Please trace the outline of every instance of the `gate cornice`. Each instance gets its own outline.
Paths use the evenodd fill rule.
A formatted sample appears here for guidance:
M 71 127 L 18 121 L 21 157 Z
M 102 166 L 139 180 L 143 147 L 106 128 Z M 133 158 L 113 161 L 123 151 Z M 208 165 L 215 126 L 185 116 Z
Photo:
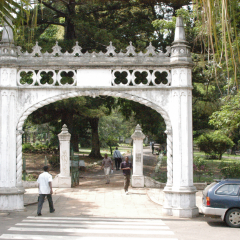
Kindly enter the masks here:
M 132 88 L 126 87 L 118 87 L 113 86 L 109 87 L 103 87 L 99 86 L 98 88 L 94 87 L 71 86 L 23 86 L 5 86 L 7 87 L 0 86 L 1 91 L 2 90 L 20 90 L 18 91 L 27 90 L 44 90 L 48 89 L 53 90 L 57 89 L 60 90 L 62 89 L 70 91 L 75 91 L 79 90 L 79 91 L 83 89 L 88 91 L 98 91 L 102 90 L 109 91 L 122 91 L 126 92 L 137 91 L 141 90 L 142 91 L 154 90 L 159 91 L 165 90 L 169 91 L 174 90 L 181 90 L 179 89 L 186 90 L 192 90 L 194 86 L 190 85 L 188 86 L 166 86 L 154 87 L 150 86 L 150 87 L 143 86 L 131 87 Z

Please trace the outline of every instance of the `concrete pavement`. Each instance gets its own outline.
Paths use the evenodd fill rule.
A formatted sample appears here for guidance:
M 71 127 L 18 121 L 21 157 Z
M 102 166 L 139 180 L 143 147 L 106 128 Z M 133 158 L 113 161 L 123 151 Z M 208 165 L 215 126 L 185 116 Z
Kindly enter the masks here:
M 110 238 L 106 240 L 119 240 L 128 237 L 136 240 L 140 238 L 144 239 L 199 240 L 210 238 L 212 240 L 227 239 L 231 234 L 231 240 L 235 240 L 239 239 L 240 229 L 233 229 L 228 227 L 219 219 L 212 219 L 201 216 L 194 219 L 180 219 L 162 215 L 162 189 L 129 188 L 129 195 L 126 195 L 123 189 L 123 177 L 121 171 L 114 171 L 110 184 L 105 184 L 103 172 L 98 172 L 94 174 L 86 174 L 81 178 L 79 187 L 68 189 L 61 188 L 54 189 L 53 200 L 56 211 L 50 214 L 47 201 L 43 204 L 42 216 L 36 216 L 37 208 L 37 204 L 33 203 L 37 201 L 38 192 L 37 188 L 27 189 L 24 197 L 24 201 L 26 205 L 26 210 L 22 212 L 0 213 L 0 239 L 74 239 L 88 240 Z M 125 232 L 127 226 L 132 226 L 128 233 Z M 199 192 L 197 198 L 200 203 L 201 195 Z M 160 228 L 162 225 L 166 227 L 162 231 Z M 152 221 L 159 223 L 154 225 Z M 154 230 L 152 229 L 151 225 L 155 226 Z M 111 228 L 107 226 L 114 224 Z M 105 230 L 98 230 L 102 227 Z M 61 225 L 63 221 L 65 225 Z

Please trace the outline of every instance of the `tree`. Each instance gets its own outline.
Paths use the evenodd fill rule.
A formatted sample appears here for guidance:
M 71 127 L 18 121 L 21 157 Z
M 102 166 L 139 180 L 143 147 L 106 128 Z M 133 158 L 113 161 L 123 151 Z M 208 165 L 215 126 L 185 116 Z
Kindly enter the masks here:
M 194 6 L 196 7 L 194 8 L 198 15 L 198 26 L 201 30 L 199 35 L 203 41 L 203 45 L 205 49 L 203 52 L 208 54 L 208 61 L 211 66 L 216 77 L 216 81 L 219 82 L 218 78 L 224 76 L 224 82 L 227 87 L 227 93 L 230 94 L 231 87 L 236 86 L 238 90 L 239 71 L 238 71 L 240 62 L 239 39 L 238 40 L 239 35 L 238 30 L 239 32 L 240 7 L 238 1 L 224 0 L 206 0 L 198 1 L 196 0 Z
M 240 137 L 240 92 L 239 92 L 235 95 L 231 96 L 226 96 L 223 98 L 221 103 L 222 105 L 219 111 L 215 111 L 210 117 L 209 124 L 213 126 L 214 128 L 219 130 L 225 134 L 230 138 L 232 139 L 235 144 L 231 152 L 233 155 L 235 152 L 237 144 L 238 145 Z
M 162 10 L 166 7 L 168 14 L 175 14 L 176 10 L 189 1 L 143 1 L 139 0 L 135 1 L 82 1 L 78 0 L 62 1 L 56 1 L 47 0 L 38 2 L 43 5 L 38 10 L 38 27 L 36 28 L 34 38 L 38 40 L 44 51 L 49 49 L 50 42 L 58 39 L 63 51 L 67 50 L 70 51 L 74 41 L 78 40 L 83 52 L 90 50 L 100 51 L 104 50 L 111 40 L 118 50 L 123 49 L 132 41 L 136 47 L 137 51 L 145 49 L 149 42 L 153 40 L 153 45 L 159 50 L 164 50 L 167 45 L 170 45 L 170 41 L 163 38 L 164 34 L 160 34 L 156 40 L 156 31 L 151 22 L 157 18 L 161 19 L 166 17 Z M 147 117 L 140 111 L 144 111 L 148 108 L 137 109 L 136 105 L 134 105 L 135 111 L 134 116 L 136 116 L 144 129 L 148 129 L 145 125 L 151 127 L 153 132 L 158 136 L 159 141 L 164 142 L 165 136 L 163 132 L 165 130 L 164 123 L 159 131 L 159 126 L 155 127 L 150 123 L 154 119 L 158 126 L 159 119 L 160 115 L 152 110 L 153 118 L 149 117 L 147 120 L 149 124 L 145 124 L 143 119 Z M 91 110 L 91 114 L 84 115 L 92 129 L 92 149 L 91 156 L 100 156 L 100 152 L 98 134 L 98 123 L 101 116 L 101 111 L 97 113 Z M 66 122 L 72 132 L 70 122 L 76 118 L 75 110 L 71 110 L 71 104 L 68 111 L 72 114 L 62 114 L 60 122 Z M 89 98 L 87 101 L 91 105 L 85 104 L 91 109 L 94 104 L 93 109 L 104 107 L 108 103 L 103 101 L 98 102 L 102 104 L 97 104 Z M 25 43 L 23 49 L 27 49 L 31 47 L 32 43 L 26 45 L 25 34 L 18 36 L 18 42 Z M 107 102 L 112 101 L 110 97 Z
M 111 109 L 115 106 L 115 98 L 101 96 L 96 98 L 86 97 L 82 97 L 72 98 L 56 102 L 45 106 L 32 113 L 29 118 L 32 122 L 36 124 L 45 123 L 49 122 L 52 125 L 56 127 L 56 134 L 59 133 L 63 124 L 66 124 L 71 135 L 71 144 L 74 150 L 75 151 L 79 151 L 78 146 L 80 136 L 89 139 L 89 129 L 91 133 L 91 143 L 92 149 L 90 155 L 92 157 L 101 158 L 100 149 L 100 144 L 99 140 L 98 127 L 99 118 L 105 115 L 109 115 L 111 113 Z
M 102 117 L 99 122 L 99 131 L 101 146 L 105 146 L 106 145 L 110 147 L 110 151 L 112 155 L 112 147 L 117 146 L 121 137 L 126 138 L 130 137 L 133 133 L 135 128 L 137 124 L 135 120 L 132 118 L 128 119 L 130 120 L 125 120 L 121 113 L 120 113 L 118 109 L 114 109 L 111 115 L 105 116 Z
M 120 106 L 119 110 L 127 120 L 133 117 L 138 124 L 140 124 L 145 135 L 152 135 L 152 138 L 156 141 L 161 144 L 166 143 L 166 134 L 163 132 L 166 130 L 166 126 L 164 121 L 160 114 L 158 113 L 154 110 L 146 106 L 139 103 L 124 99 L 119 98 L 118 101 L 119 106 Z
M 215 127 L 216 129 L 220 129 L 221 130 L 226 134 L 230 135 L 230 136 L 235 133 L 234 132 L 239 130 L 240 124 L 240 92 L 239 92 L 235 95 L 231 96 L 227 96 L 222 99 L 222 105 L 219 111 L 214 112 L 211 116 L 210 119 L 209 123 Z
M 232 140 L 222 133 L 218 131 L 217 131 L 206 134 L 203 134 L 197 138 L 196 143 L 200 149 L 202 151 L 203 151 L 212 158 L 214 158 L 217 156 L 219 160 L 222 158 L 222 154 L 229 148 L 233 147 L 234 144 Z
M 1 23 L 6 22 L 11 26 L 9 19 L 13 20 L 13 14 L 24 20 L 25 19 L 21 18 L 22 15 L 20 14 L 24 12 L 29 18 L 29 16 L 31 5 L 30 1 L 28 0 L 15 1 L 11 0 L 3 0 L 5 1 L 0 1 L 0 15 Z M 18 23 L 20 22 L 16 22 L 14 23 Z

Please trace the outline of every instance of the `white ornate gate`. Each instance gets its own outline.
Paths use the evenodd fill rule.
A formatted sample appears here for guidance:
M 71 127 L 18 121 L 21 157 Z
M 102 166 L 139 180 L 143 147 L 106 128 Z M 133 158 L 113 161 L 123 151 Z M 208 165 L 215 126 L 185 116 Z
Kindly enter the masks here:
M 87 96 L 96 97 L 102 95 L 124 98 L 141 103 L 154 109 L 162 115 L 166 124 L 167 142 L 167 156 L 168 174 L 167 185 L 164 190 L 165 194 L 164 210 L 166 214 L 182 217 L 192 217 L 198 214 L 195 197 L 196 190 L 193 184 L 193 173 L 192 164 L 193 160 L 192 145 L 192 88 L 191 71 L 192 65 L 191 54 L 186 42 L 182 19 L 178 17 L 175 33 L 175 39 L 171 47 L 167 47 L 167 53 L 157 53 L 151 43 L 147 48 L 145 53 L 137 53 L 131 43 L 126 52 L 117 53 L 111 43 L 107 49 L 106 53 L 82 53 L 78 42 L 73 48 L 73 53 L 62 53 L 58 43 L 53 47 L 52 53 L 43 53 L 37 43 L 31 53 L 21 52 L 21 48 L 14 45 L 11 32 L 9 27 L 5 27 L 0 47 L 0 174 L 0 210 L 23 210 L 22 163 L 22 127 L 28 115 L 42 106 L 64 99 L 80 96 Z M 65 76 L 69 76 L 70 81 L 66 80 Z

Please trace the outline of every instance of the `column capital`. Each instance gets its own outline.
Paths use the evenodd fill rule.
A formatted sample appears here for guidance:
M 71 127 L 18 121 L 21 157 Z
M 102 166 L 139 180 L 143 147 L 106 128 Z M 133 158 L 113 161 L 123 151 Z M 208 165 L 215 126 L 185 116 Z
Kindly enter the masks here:
M 70 141 L 71 135 L 68 131 L 67 125 L 65 123 L 62 128 L 62 130 L 60 134 L 58 134 L 59 141 Z
M 135 129 L 135 131 L 132 135 L 131 138 L 134 140 L 138 140 L 136 139 L 141 140 L 142 140 L 146 137 L 145 136 L 142 132 L 141 126 L 138 124 Z

